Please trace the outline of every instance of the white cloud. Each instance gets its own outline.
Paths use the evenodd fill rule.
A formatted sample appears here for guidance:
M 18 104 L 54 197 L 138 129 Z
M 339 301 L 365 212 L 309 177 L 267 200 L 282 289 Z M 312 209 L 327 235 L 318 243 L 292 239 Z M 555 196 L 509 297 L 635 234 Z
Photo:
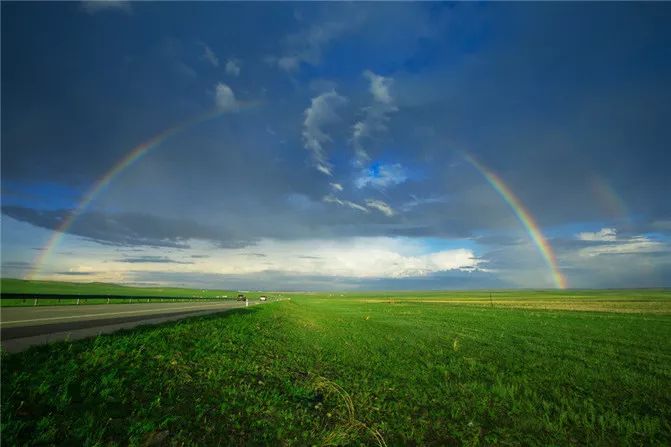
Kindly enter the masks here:
M 326 153 L 324 145 L 332 140 L 330 136 L 324 132 L 323 127 L 338 121 L 339 118 L 335 110 L 344 104 L 348 101 L 333 90 L 314 97 L 311 101 L 311 105 L 304 112 L 305 116 L 302 134 L 305 148 L 311 152 L 316 168 L 321 172 L 327 175 L 332 175 L 331 166 L 327 159 Z
M 229 59 L 226 63 L 225 69 L 227 74 L 231 75 L 232 76 L 239 76 L 241 71 L 241 65 L 239 60 L 235 59 Z
M 661 251 L 665 249 L 664 243 L 652 240 L 644 236 L 637 236 L 626 239 L 620 239 L 615 242 L 597 246 L 584 248 L 580 250 L 580 255 L 585 256 L 593 256 L 613 254 L 632 254 L 649 253 Z
M 603 228 L 597 232 L 582 232 L 577 235 L 579 240 L 588 241 L 615 241 L 617 237 L 616 229 L 612 228 Z
M 292 72 L 297 71 L 300 65 L 300 59 L 295 56 L 285 56 L 277 59 L 277 65 L 283 70 L 288 72 Z
M 86 1 L 82 2 L 82 6 L 85 11 L 89 14 L 95 14 L 100 12 L 109 11 L 118 11 L 130 14 L 132 11 L 130 3 L 126 1 L 108 0 L 97 0 L 95 1 Z
M 388 217 L 392 217 L 395 213 L 393 209 L 385 202 L 380 200 L 371 199 L 367 199 L 365 203 L 368 208 L 376 209 L 384 214 Z
M 600 243 L 599 244 L 580 249 L 579 254 L 584 257 L 590 257 L 602 255 L 617 254 L 636 254 L 657 252 L 665 249 L 665 245 L 661 242 L 653 240 L 646 236 L 640 235 L 629 237 L 619 237 L 615 228 L 603 228 L 597 232 L 582 232 L 577 235 L 578 240 Z
M 231 88 L 227 85 L 223 83 L 218 83 L 215 89 L 215 101 L 218 108 L 223 111 L 230 112 L 236 111 L 238 109 L 239 105 Z
M 364 212 L 369 212 L 367 208 L 354 202 L 348 200 L 344 200 L 340 199 L 333 195 L 328 195 L 323 198 L 323 202 L 330 203 L 334 203 L 339 205 L 344 206 Z
M 375 166 L 365 170 L 362 170 L 358 178 L 355 179 L 355 185 L 360 189 L 368 185 L 383 189 L 391 186 L 400 184 L 406 181 L 408 177 L 405 168 L 399 163 L 395 163 L 395 164 Z
M 215 67 L 219 67 L 219 60 L 218 58 L 208 45 L 203 44 L 203 58 L 209 62 Z
M 451 270 L 472 271 L 478 269 L 480 262 L 470 249 L 461 248 L 431 252 L 419 243 L 403 238 L 366 237 L 332 240 L 317 239 L 293 241 L 263 240 L 252 248 L 222 251 L 224 258 L 216 259 L 220 274 L 250 274 L 270 271 L 298 275 L 319 275 L 337 277 L 376 278 L 397 278 L 423 276 Z M 265 257 L 251 256 L 242 256 L 245 252 L 264 253 Z
M 355 152 L 355 161 L 358 165 L 362 165 L 370 159 L 368 152 L 365 147 L 366 141 L 387 130 L 386 124 L 389 120 L 389 115 L 394 112 L 398 111 L 390 91 L 391 86 L 394 81 L 390 78 L 381 76 L 367 70 L 363 74 L 370 82 L 369 90 L 373 97 L 373 102 L 370 106 L 363 108 L 363 118 L 354 124 L 351 142 Z
M 363 75 L 370 81 L 370 85 L 369 89 L 375 100 L 382 103 L 388 104 L 393 101 L 389 90 L 393 81 L 392 79 L 378 75 L 369 70 L 365 70 Z
M 343 191 L 343 189 L 344 189 L 342 185 L 338 183 L 330 183 L 331 187 L 336 191 Z
M 402 203 L 401 209 L 405 212 L 409 211 L 417 207 L 428 204 L 441 203 L 446 203 L 448 199 L 444 196 L 422 197 L 418 197 L 414 195 L 410 195 L 411 199 L 403 204 Z
M 287 37 L 285 43 L 287 50 L 282 56 L 268 58 L 269 61 L 276 63 L 279 68 L 289 73 L 297 71 L 300 67 L 301 63 L 306 63 L 314 66 L 320 64 L 322 57 L 323 47 L 327 45 L 333 40 L 345 33 L 348 30 L 360 23 L 359 18 L 351 18 L 350 20 L 344 21 L 332 21 L 313 25 L 309 28 Z

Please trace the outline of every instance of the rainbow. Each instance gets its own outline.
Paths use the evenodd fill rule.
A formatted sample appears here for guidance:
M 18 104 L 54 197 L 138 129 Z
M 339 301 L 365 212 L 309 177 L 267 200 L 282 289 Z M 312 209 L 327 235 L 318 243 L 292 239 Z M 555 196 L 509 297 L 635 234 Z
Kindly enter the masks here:
M 471 155 L 464 153 L 464 157 L 483 175 L 487 181 L 509 206 L 528 232 L 532 240 L 538 249 L 541 255 L 550 269 L 555 286 L 560 289 L 565 289 L 567 286 L 567 280 L 560 270 L 553 249 L 543 235 L 536 221 L 520 200 L 504 182 L 500 177 L 483 165 Z
M 171 137 L 187 129 L 192 126 L 217 117 L 226 112 L 221 109 L 216 109 L 182 122 L 161 132 L 134 148 L 125 155 L 96 182 L 91 187 L 71 212 L 53 232 L 47 243 L 35 260 L 32 267 L 26 276 L 26 279 L 33 279 L 66 233 L 77 219 L 87 208 L 91 203 L 111 182 L 117 176 L 123 171 L 139 160 L 152 149 L 157 147 Z

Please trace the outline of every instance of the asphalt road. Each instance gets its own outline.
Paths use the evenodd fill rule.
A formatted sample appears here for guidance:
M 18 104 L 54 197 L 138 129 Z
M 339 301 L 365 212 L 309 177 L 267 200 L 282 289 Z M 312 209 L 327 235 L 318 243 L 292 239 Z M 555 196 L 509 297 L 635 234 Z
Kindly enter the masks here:
M 2 308 L 0 314 L 0 340 L 3 350 L 10 352 L 17 352 L 34 345 L 64 340 L 74 340 L 148 324 L 154 324 L 191 317 L 226 311 L 231 309 L 245 307 L 245 303 L 234 301 L 222 302 L 198 302 L 96 305 L 80 305 L 32 307 L 12 307 Z M 249 301 L 250 306 L 258 303 Z

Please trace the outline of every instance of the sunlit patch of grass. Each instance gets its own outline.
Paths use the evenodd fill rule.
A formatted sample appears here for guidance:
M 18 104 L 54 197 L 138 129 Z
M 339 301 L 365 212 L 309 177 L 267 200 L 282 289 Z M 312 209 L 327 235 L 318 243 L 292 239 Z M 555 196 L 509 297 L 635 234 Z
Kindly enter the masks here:
M 468 305 L 492 307 L 528 309 L 564 310 L 575 311 L 604 312 L 637 313 L 671 314 L 671 302 L 663 301 L 628 301 L 606 302 L 576 301 L 534 301 L 534 302 L 515 300 L 506 300 L 488 301 L 479 299 L 477 300 L 446 300 L 432 299 L 428 300 L 406 299 L 407 303 L 449 304 L 456 305 Z M 374 300 L 365 300 L 369 303 L 384 303 L 397 305 L 399 302 L 390 302 L 387 300 Z
M 389 297 L 349 297 L 349 299 L 363 300 L 368 303 L 376 303 L 398 305 L 413 303 L 445 304 L 454 305 L 468 305 L 503 308 L 536 309 L 600 312 L 667 314 L 671 314 L 671 290 L 661 289 L 652 290 L 594 291 L 563 292 L 553 291 L 499 291 L 491 292 L 475 291 L 471 292 L 461 291 L 433 292 L 401 292 Z

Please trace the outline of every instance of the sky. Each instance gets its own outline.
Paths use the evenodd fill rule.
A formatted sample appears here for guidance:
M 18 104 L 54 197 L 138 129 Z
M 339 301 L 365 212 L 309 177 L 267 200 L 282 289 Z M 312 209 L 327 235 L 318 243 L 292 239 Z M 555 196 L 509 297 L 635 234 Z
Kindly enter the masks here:
M 440 289 L 491 288 L 602 288 L 671 286 L 671 125 L 671 3 L 168 3 L 166 2 L 2 2 L 1 96 L 2 277 L 263 290 Z

